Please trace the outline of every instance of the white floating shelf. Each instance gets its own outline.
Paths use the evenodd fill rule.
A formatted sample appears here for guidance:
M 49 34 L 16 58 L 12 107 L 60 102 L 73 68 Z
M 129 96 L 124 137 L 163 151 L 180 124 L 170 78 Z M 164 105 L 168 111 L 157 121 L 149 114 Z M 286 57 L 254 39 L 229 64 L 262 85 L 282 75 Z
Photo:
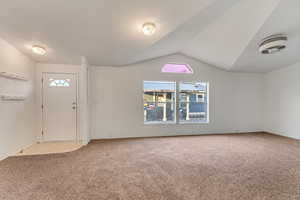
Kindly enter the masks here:
M 0 95 L 1 99 L 4 101 L 23 101 L 27 98 L 25 96 L 11 95 Z
M 15 79 L 24 81 L 28 81 L 29 80 L 25 77 L 14 73 L 3 72 L 0 72 L 0 76 L 3 77 L 11 79 Z

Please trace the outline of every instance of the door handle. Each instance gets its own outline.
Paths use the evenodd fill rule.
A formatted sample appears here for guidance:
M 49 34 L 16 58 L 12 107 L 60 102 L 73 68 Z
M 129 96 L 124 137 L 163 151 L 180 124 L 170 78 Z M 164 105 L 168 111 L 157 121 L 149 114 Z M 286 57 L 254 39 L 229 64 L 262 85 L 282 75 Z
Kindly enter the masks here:
M 74 111 L 77 107 L 77 104 L 78 103 L 74 102 L 72 104 L 72 108 Z

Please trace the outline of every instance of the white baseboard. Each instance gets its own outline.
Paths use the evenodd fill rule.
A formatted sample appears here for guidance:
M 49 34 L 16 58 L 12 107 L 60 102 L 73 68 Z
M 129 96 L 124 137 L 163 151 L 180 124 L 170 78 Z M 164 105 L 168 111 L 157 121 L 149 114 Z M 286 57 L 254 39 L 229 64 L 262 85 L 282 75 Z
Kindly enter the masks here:
M 1 161 L 9 157 L 9 155 L 5 154 L 0 154 L 0 161 Z
M 24 147 L 20 148 L 17 149 L 19 150 L 15 150 L 15 151 L 2 154 L 0 154 L 0 161 L 1 161 L 11 156 L 13 156 L 19 153 L 20 151 L 25 149 L 31 146 L 37 142 L 34 142 L 29 145 L 24 145 Z
M 284 137 L 292 139 L 300 140 L 300 137 L 298 136 L 292 136 L 283 134 L 278 132 L 270 131 L 265 131 L 266 133 L 275 135 Z
M 86 145 L 91 141 L 85 140 L 81 140 L 77 142 L 81 144 L 83 145 Z
M 220 135 L 235 134 L 256 133 L 260 133 L 265 131 L 257 130 L 258 131 L 254 130 L 256 131 L 236 131 L 218 132 L 198 133 L 179 134 L 175 134 L 157 135 L 152 135 L 134 136 L 120 136 L 106 137 L 96 138 L 92 138 L 91 141 L 100 140 L 121 139 L 128 139 L 145 138 L 149 138 L 172 137 L 189 136 L 193 136 L 210 135 Z

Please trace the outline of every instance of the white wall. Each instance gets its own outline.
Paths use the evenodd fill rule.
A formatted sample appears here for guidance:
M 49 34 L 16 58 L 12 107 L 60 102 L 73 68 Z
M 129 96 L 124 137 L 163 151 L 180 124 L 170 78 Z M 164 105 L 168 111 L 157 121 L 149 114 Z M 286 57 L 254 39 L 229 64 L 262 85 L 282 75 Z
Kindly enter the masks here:
M 89 98 L 90 94 L 89 85 L 89 71 L 88 73 L 89 68 L 89 64 L 86 58 L 82 57 L 82 62 L 81 66 L 82 68 L 82 72 L 81 87 L 82 95 L 80 95 L 82 100 L 82 106 L 83 108 L 81 112 L 81 117 L 82 121 L 81 130 L 83 137 L 82 139 L 86 145 L 90 140 L 91 138 L 90 132 L 91 134 L 90 119 L 90 112 L 91 108 L 89 102 L 90 104 Z
M 26 100 L 20 102 L 2 101 L 0 100 L 0 160 L 8 156 L 16 153 L 22 149 L 36 142 L 35 121 L 35 96 L 34 92 L 35 86 L 35 63 L 25 56 L 4 40 L 0 39 L 0 72 L 5 72 L 16 73 L 27 77 L 30 80 L 26 82 L 0 77 L 0 95 L 2 94 L 21 95 L 26 96 Z
M 269 73 L 265 75 L 265 107 L 264 113 L 265 123 L 265 130 L 273 133 L 295 138 L 300 139 L 300 63 L 275 71 Z
M 42 112 L 41 108 L 42 102 L 42 83 L 41 85 L 42 74 L 47 72 L 51 73 L 74 73 L 78 75 L 78 81 L 79 85 L 78 92 L 79 92 L 77 105 L 78 111 L 78 121 L 77 140 L 83 144 L 87 144 L 89 140 L 89 132 L 88 111 L 87 88 L 87 72 L 88 64 L 84 63 L 81 65 L 75 65 L 53 64 L 43 64 L 37 63 L 36 73 L 37 89 L 36 96 L 37 102 L 36 106 L 37 112 L 36 111 L 37 119 L 37 137 L 39 141 L 43 141 L 41 131 L 42 133 Z
M 194 59 L 179 54 L 164 57 L 120 68 L 112 67 L 91 67 L 88 77 L 88 63 L 84 60 L 82 65 L 38 64 L 35 68 L 35 63 L 0 38 L 0 71 L 12 72 L 28 77 L 30 81 L 24 82 L 0 77 L 0 93 L 24 95 L 28 98 L 23 102 L 8 102 L 0 101 L 0 159 L 13 154 L 39 140 L 41 141 L 41 78 L 43 72 L 62 72 L 77 73 L 79 77 L 79 139 L 86 144 L 90 139 L 156 136 L 195 134 L 266 131 L 300 139 L 300 126 L 299 122 L 300 104 L 300 63 L 295 65 L 265 74 L 237 73 L 223 71 Z M 143 86 L 143 80 L 170 81 L 206 81 L 210 83 L 210 124 L 161 125 L 143 125 L 143 100 L 142 96 Z M 162 66 L 169 62 L 189 63 L 193 68 L 195 74 L 189 75 L 164 74 L 160 72 Z M 89 111 L 87 107 L 91 107 L 91 125 L 89 125 Z M 87 84 L 88 78 L 90 86 L 88 95 Z M 92 136 L 88 135 L 91 128 Z
M 92 67 L 90 74 L 92 117 L 92 139 L 106 138 L 129 137 L 159 136 L 172 135 L 215 133 L 240 132 L 262 131 L 263 124 L 262 120 L 263 96 L 263 75 L 259 74 L 235 73 L 223 71 L 179 54 L 160 58 L 153 60 L 121 68 L 107 67 Z M 168 80 L 177 81 L 206 81 L 210 83 L 210 124 L 162 125 L 144 125 L 143 120 L 143 80 L 151 80 L 164 81 Z M 184 75 L 164 74 L 160 73 L 161 67 L 167 62 L 177 62 L 190 64 L 194 70 L 194 75 Z

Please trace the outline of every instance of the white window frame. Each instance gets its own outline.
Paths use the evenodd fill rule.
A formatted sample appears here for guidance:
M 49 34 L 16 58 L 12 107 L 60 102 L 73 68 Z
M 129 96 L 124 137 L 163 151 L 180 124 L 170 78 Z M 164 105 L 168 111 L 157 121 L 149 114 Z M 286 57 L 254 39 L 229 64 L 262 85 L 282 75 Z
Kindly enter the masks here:
M 152 121 L 146 122 L 148 121 L 143 120 L 145 125 L 174 125 L 172 124 L 178 125 L 191 124 L 195 125 L 200 124 L 198 125 L 205 124 L 209 124 L 210 122 L 210 96 L 209 89 L 210 91 L 210 86 L 209 82 L 201 81 L 158 81 L 152 80 L 154 81 L 148 81 L 144 80 L 143 83 L 143 93 L 142 97 L 144 94 L 144 82 L 156 82 L 167 83 L 174 82 L 175 84 L 175 96 L 174 103 L 175 107 L 174 112 L 174 120 L 172 121 Z M 206 83 L 207 87 L 206 89 L 207 101 L 207 111 L 206 116 L 207 114 L 206 121 L 184 121 L 180 121 L 179 116 L 179 106 L 180 100 L 179 102 L 180 87 L 179 89 L 180 83 L 196 83 L 194 82 Z M 142 99 L 143 105 L 144 107 L 144 99 Z

